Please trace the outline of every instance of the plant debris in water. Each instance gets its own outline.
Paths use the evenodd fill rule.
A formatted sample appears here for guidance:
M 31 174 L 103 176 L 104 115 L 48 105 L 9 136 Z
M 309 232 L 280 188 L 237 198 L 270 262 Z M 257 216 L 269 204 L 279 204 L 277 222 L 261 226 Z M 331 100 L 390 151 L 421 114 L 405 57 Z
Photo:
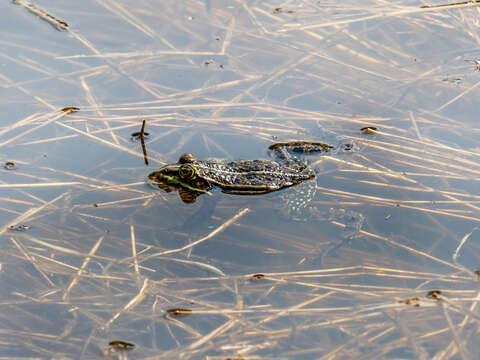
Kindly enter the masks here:
M 108 345 L 109 345 L 110 348 L 114 349 L 123 350 L 127 350 L 127 351 L 131 350 L 136 346 L 132 343 L 128 342 L 119 340 L 114 340 L 116 341 L 110 341 Z
M 283 8 L 279 7 L 278 7 L 273 10 L 273 14 L 278 14 L 284 12 L 290 14 L 294 13 L 294 11 L 292 10 L 284 10 Z
M 366 126 L 368 127 L 364 127 L 359 130 L 365 134 L 372 134 L 376 132 L 377 130 L 377 128 L 372 126 Z
M 33 14 L 38 16 L 41 19 L 47 22 L 55 28 L 55 29 L 60 30 L 66 30 L 68 29 L 68 25 L 66 22 L 59 20 L 53 16 L 42 10 L 38 8 L 34 5 L 23 0 L 13 0 L 13 3 L 21 5 L 27 9 L 27 10 Z
M 145 138 L 145 137 L 150 135 L 150 133 L 149 132 L 145 132 L 146 120 L 143 120 L 142 123 L 141 130 L 138 132 L 133 132 L 131 135 L 132 138 L 139 139 L 141 140 Z
M 145 165 L 149 165 L 147 151 L 146 152 L 145 138 L 150 134 L 147 132 L 145 132 L 146 121 L 145 118 L 142 122 L 142 124 L 140 132 L 135 132 L 131 134 L 131 138 L 134 139 L 140 139 L 144 158 Z
M 420 306 L 419 301 L 421 300 L 417 297 L 413 297 L 405 300 L 400 300 L 399 303 L 404 303 L 402 304 L 410 305 L 415 307 L 419 307 Z
M 439 300 L 442 294 L 443 293 L 439 290 L 432 290 L 428 292 L 426 296 L 427 298 L 432 299 Z
M 474 273 L 477 277 L 477 280 L 480 280 L 480 269 L 476 269 L 474 272 Z
M 177 317 L 178 316 L 184 316 L 188 315 L 192 313 L 192 310 L 184 308 L 173 308 L 167 310 L 167 314 L 169 314 Z
M 477 236 L 465 236 L 480 224 L 478 208 L 479 141 L 475 120 L 479 94 L 474 63 L 458 64 L 464 58 L 478 59 L 478 2 L 420 9 L 420 2 L 399 1 L 396 8 L 387 2 L 297 2 L 302 9 L 291 16 L 284 11 L 294 3 L 201 1 L 176 2 L 152 12 L 154 2 L 101 2 L 101 7 L 81 3 L 23 0 L 47 7 L 44 14 L 75 19 L 73 31 L 55 32 L 22 7 L 8 4 L 0 28 L 15 35 L 2 38 L 4 119 L 0 139 L 4 162 L 11 159 L 22 171 L 4 171 L 0 184 L 3 225 L 1 269 L 3 311 L 1 353 L 24 358 L 98 358 L 99 346 L 111 349 L 110 358 L 220 359 L 253 358 L 307 359 L 445 358 L 480 359 L 477 342 L 480 313 L 477 296 L 480 274 L 471 272 L 480 266 Z M 361 212 L 366 220 L 359 229 L 348 215 L 298 223 L 282 221 L 276 212 L 282 196 L 296 192 L 299 186 L 261 197 L 219 196 L 218 206 L 199 225 L 188 228 L 192 213 L 204 212 L 203 202 L 218 195 L 202 196 L 196 204 L 186 206 L 174 196 L 144 185 L 149 171 L 138 167 L 143 158 L 141 147 L 129 138 L 141 123 L 144 115 L 155 138 L 146 143 L 155 170 L 185 151 L 229 160 L 267 158 L 263 144 L 274 139 L 310 139 L 336 145 L 327 155 L 307 159 L 316 174 L 312 207 L 322 212 L 330 208 Z M 379 127 L 381 136 L 363 134 L 359 129 L 372 123 Z M 359 147 L 347 154 L 335 135 Z M 132 339 L 136 345 L 133 351 L 123 351 L 130 346 L 107 342 Z M 196 308 L 166 312 L 172 303 Z M 341 234 L 352 229 L 360 235 L 354 240 Z M 459 85 L 440 81 L 446 77 L 462 79 Z M 327 249 L 331 250 L 320 266 L 316 261 Z M 318 132 L 317 122 L 334 134 Z M 89 104 L 79 111 L 69 104 Z
M 9 230 L 14 231 L 22 232 L 26 231 L 30 229 L 30 226 L 21 224 L 23 225 L 12 225 L 8 227 Z
M 8 161 L 4 164 L 4 168 L 7 170 L 15 170 L 16 168 L 16 167 L 15 163 L 11 161 Z
M 257 273 L 259 274 L 256 274 L 252 275 L 252 278 L 255 279 L 261 279 L 265 278 L 265 275 L 263 274 Z
M 68 106 L 70 107 L 65 107 L 61 109 L 61 111 L 67 114 L 76 112 L 80 110 L 80 108 L 72 106 Z
M 446 7 L 453 7 L 469 5 L 475 5 L 477 1 L 475 0 L 471 1 L 456 2 L 448 3 L 436 5 L 423 5 L 419 7 L 425 9 L 430 9 Z

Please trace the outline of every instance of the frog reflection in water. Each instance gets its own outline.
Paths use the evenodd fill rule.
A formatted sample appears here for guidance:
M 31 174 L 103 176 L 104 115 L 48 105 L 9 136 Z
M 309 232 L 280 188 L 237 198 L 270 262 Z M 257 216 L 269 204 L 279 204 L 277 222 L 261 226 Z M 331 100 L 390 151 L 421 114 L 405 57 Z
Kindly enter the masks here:
M 329 252 L 341 246 L 358 235 L 365 216 L 352 210 L 336 209 L 331 208 L 326 213 L 308 205 L 316 193 L 316 181 L 310 181 L 315 178 L 315 172 L 303 162 L 289 153 L 322 153 L 329 152 L 334 147 L 320 142 L 299 141 L 272 144 L 269 148 L 277 160 L 242 160 L 232 161 L 215 159 L 207 160 L 198 160 L 193 154 L 183 154 L 177 163 L 164 166 L 149 175 L 150 180 L 160 188 L 168 192 L 177 189 L 182 200 L 187 203 L 194 203 L 200 194 L 208 193 L 212 188 L 217 187 L 224 193 L 240 195 L 252 195 L 263 194 L 289 187 L 296 186 L 296 191 L 288 192 L 281 195 L 285 201 L 280 210 L 283 215 L 292 220 L 304 220 L 339 221 L 345 224 L 344 233 L 344 241 L 337 243 L 333 242 L 322 254 L 318 259 L 320 264 Z M 201 216 L 214 211 L 201 210 L 197 212 Z M 352 146 L 344 146 L 344 150 L 350 150 Z M 187 224 L 193 223 L 189 220 Z
M 150 180 L 159 187 L 168 192 L 177 189 L 182 200 L 188 203 L 195 202 L 198 196 L 207 192 L 215 186 L 219 187 L 224 193 L 240 195 L 252 195 L 263 194 L 299 184 L 306 180 L 314 179 L 315 175 L 314 171 L 303 162 L 289 153 L 297 153 L 327 152 L 334 147 L 319 142 L 300 141 L 296 142 L 277 143 L 272 145 L 269 148 L 277 160 L 242 160 L 232 161 L 215 159 L 209 160 L 198 160 L 193 154 L 183 154 L 177 163 L 164 166 L 149 175 Z

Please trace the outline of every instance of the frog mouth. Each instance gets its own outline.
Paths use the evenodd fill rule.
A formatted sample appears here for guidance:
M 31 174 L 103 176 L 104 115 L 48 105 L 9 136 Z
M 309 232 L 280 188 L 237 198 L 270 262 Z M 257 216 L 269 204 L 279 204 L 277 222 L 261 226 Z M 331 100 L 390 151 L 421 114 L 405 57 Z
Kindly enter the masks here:
M 148 176 L 151 183 L 168 192 L 170 192 L 175 189 L 182 188 L 201 193 L 205 193 L 208 192 L 209 188 L 202 188 L 190 183 L 185 181 L 178 175 L 178 171 L 176 172 L 172 170 L 171 165 L 166 165 L 170 168 L 163 167 L 157 171 L 153 172 Z

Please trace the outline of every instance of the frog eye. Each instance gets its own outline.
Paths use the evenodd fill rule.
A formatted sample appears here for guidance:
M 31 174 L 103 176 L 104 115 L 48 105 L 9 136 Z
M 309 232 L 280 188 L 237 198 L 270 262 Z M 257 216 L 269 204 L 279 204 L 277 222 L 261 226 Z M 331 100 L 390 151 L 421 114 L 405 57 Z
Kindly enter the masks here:
M 184 165 L 180 166 L 179 170 L 179 176 L 181 179 L 185 179 L 190 180 L 194 178 L 196 174 L 196 169 L 192 166 L 188 164 L 186 165 Z

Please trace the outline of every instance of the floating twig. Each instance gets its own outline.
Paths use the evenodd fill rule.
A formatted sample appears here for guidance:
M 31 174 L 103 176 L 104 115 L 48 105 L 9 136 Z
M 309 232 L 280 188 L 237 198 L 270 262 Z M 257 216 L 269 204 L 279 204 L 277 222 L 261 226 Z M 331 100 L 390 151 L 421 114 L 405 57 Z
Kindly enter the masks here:
M 30 3 L 28 3 L 22 0 L 13 0 L 13 3 L 21 5 L 24 7 L 30 12 L 52 25 L 55 29 L 60 30 L 68 30 L 68 26 L 69 27 L 67 23 L 56 18 L 44 11 L 38 8 L 34 5 Z
M 167 313 L 174 316 L 183 316 L 188 315 L 192 313 L 192 310 L 183 308 L 173 308 L 167 310 Z
M 72 106 L 68 106 L 70 107 L 65 107 L 61 109 L 61 111 L 67 114 L 76 112 L 80 110 L 80 108 Z
M 265 275 L 263 274 L 257 273 L 259 274 L 256 274 L 252 275 L 252 278 L 255 279 L 261 279 L 265 278 Z
M 126 352 L 134 349 L 135 345 L 131 343 L 124 341 L 119 340 L 109 341 L 107 348 L 103 349 L 103 355 L 106 357 L 110 358 L 113 354 L 117 353 L 117 355 L 122 352 Z M 126 355 L 121 357 L 117 357 L 122 359 L 126 359 Z
M 132 343 L 131 343 L 124 341 L 118 340 L 114 340 L 116 341 L 110 341 L 108 345 L 113 349 L 120 350 L 131 350 L 136 346 Z
M 370 126 L 366 126 L 368 127 L 364 127 L 359 130 L 365 134 L 371 134 L 376 133 L 377 129 L 376 127 Z
M 430 9 L 432 8 L 451 7 L 461 6 L 472 5 L 480 5 L 480 2 L 478 2 L 474 0 L 475 1 L 467 1 L 451 3 L 435 5 L 424 5 L 419 7 L 422 8 L 426 8 Z
M 149 136 L 150 134 L 147 132 L 145 132 L 146 120 L 144 119 L 143 118 L 141 130 L 139 132 L 135 132 L 130 135 L 134 138 L 140 138 L 141 140 L 144 139 L 145 136 Z
M 144 134 L 145 120 L 143 120 L 142 130 L 141 137 L 140 137 L 142 149 L 144 157 L 145 165 L 149 166 L 148 165 L 148 157 L 146 149 L 146 147 L 144 139 Z
M 148 166 L 148 157 L 146 149 L 145 140 L 145 136 L 147 136 L 150 134 L 147 132 L 145 132 L 146 121 L 147 120 L 143 119 L 142 126 L 140 132 L 135 132 L 131 134 L 132 138 L 139 138 L 141 142 L 142 149 L 144 157 L 145 164 Z

